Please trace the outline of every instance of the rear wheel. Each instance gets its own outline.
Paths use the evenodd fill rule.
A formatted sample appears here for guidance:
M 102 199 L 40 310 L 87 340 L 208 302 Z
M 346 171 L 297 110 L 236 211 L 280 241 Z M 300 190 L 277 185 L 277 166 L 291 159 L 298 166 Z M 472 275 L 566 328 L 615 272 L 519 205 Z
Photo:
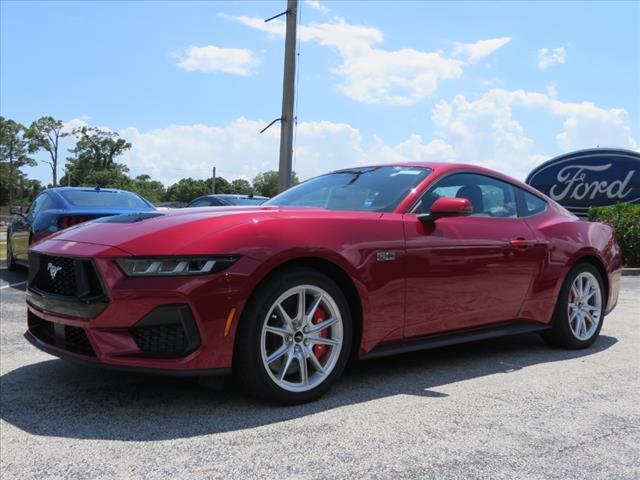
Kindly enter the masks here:
M 234 374 L 241 385 L 255 396 L 272 403 L 288 405 L 308 402 L 316 399 L 328 390 L 340 376 L 348 360 L 352 334 L 350 310 L 343 294 L 332 280 L 315 270 L 299 268 L 286 271 L 272 278 L 256 292 L 243 317 L 238 333 L 234 361 Z
M 553 322 L 552 330 L 544 335 L 545 339 L 556 346 L 573 349 L 585 348 L 591 345 L 598 336 L 603 324 L 606 297 L 602 278 L 599 272 L 593 265 L 586 263 L 580 263 L 569 273 L 561 290 Z

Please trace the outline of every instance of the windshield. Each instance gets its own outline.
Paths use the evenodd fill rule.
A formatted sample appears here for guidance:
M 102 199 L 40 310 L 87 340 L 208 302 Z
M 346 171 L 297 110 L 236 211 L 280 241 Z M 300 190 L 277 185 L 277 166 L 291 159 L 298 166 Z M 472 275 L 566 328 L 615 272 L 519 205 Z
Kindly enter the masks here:
M 432 171 L 422 167 L 390 166 L 381 166 L 337 171 L 311 179 L 300 184 L 266 202 L 264 205 L 321 207 L 330 210 L 372 211 L 387 212 L 393 211 L 401 201 L 414 188 Z
M 60 192 L 64 199 L 74 206 L 79 207 L 115 208 L 134 209 L 151 209 L 150 205 L 138 195 L 130 192 L 120 191 L 119 192 L 103 190 L 68 190 Z

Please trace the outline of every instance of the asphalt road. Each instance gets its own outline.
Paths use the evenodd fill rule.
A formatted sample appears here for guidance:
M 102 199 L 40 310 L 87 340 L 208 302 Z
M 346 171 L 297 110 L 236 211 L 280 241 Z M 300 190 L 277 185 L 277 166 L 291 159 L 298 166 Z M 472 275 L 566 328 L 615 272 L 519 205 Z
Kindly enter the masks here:
M 640 470 L 640 277 L 624 277 L 619 306 L 605 321 L 600 339 L 587 351 L 550 350 L 535 334 L 359 363 L 352 368 L 331 393 L 316 403 L 290 408 L 269 407 L 246 398 L 230 388 L 220 392 L 203 389 L 189 380 L 102 371 L 72 365 L 39 352 L 21 338 L 25 327 L 24 284 L 5 288 L 10 283 L 24 281 L 24 275 L 10 275 L 4 268 L 1 272 L 0 478 L 4 479 L 54 478 L 103 479 L 128 478 L 316 478 L 555 479 L 638 479 Z

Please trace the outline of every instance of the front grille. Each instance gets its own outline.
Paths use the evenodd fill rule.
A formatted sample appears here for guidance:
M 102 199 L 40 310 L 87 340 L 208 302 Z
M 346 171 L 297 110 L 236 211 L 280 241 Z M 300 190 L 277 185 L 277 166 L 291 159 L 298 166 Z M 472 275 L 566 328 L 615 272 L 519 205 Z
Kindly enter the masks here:
M 104 297 L 104 292 L 94 265 L 90 260 L 39 254 L 34 252 L 30 254 L 29 262 L 30 266 L 29 279 L 29 286 L 35 288 L 41 292 L 88 301 L 92 300 L 98 297 Z
M 94 357 L 96 356 L 95 352 L 84 329 L 83 328 L 59 324 L 55 324 L 39 317 L 30 311 L 28 317 L 29 330 L 36 338 L 48 344 L 77 354 Z
M 41 255 L 39 259 L 39 267 L 36 278 L 36 284 L 37 288 L 45 292 L 66 296 L 77 296 L 77 287 L 75 267 L 75 260 L 67 257 L 54 257 L 47 255 Z
M 142 352 L 149 354 L 163 356 L 181 356 L 186 350 L 188 344 L 184 328 L 180 323 L 173 325 L 162 325 L 143 327 L 136 327 L 131 330 L 131 334 L 135 342 Z

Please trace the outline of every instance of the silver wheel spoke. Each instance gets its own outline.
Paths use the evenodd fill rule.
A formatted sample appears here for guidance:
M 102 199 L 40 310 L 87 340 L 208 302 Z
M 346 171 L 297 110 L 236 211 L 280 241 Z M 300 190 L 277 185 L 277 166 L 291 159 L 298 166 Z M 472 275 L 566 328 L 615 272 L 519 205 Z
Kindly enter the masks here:
M 314 315 L 318 308 L 323 298 L 323 294 L 320 294 L 315 297 L 313 302 L 311 306 L 306 313 L 305 318 L 305 324 L 309 324 L 312 320 Z
M 316 336 L 312 337 L 307 337 L 310 343 L 315 344 L 332 346 L 336 346 L 340 344 L 341 343 L 336 340 L 332 340 L 334 339 L 323 337 Z
M 571 288 L 571 291 L 573 295 L 573 300 L 576 301 L 580 297 L 580 293 L 579 292 L 576 284 L 574 283 Z
M 297 357 L 300 368 L 300 373 L 301 381 L 302 385 L 306 385 L 309 381 L 308 372 L 307 361 L 304 355 L 302 354 L 298 354 Z
M 309 349 L 308 353 L 308 357 L 314 368 L 318 373 L 324 374 L 324 368 L 321 364 L 319 360 L 311 349 Z
M 306 309 L 306 303 L 305 299 L 306 293 L 304 288 L 301 290 L 298 295 L 298 299 L 296 319 L 301 322 L 304 321 Z
M 292 319 L 284 309 L 280 303 L 276 306 L 276 310 L 277 309 L 279 314 L 282 318 L 285 323 L 290 330 L 293 331 L 293 324 L 292 326 L 293 321 Z
M 278 378 L 281 382 L 282 381 L 286 375 L 286 374 L 289 369 L 292 362 L 294 356 L 292 354 L 289 348 L 286 360 L 284 361 L 278 374 Z
M 597 323 L 597 322 L 593 317 L 592 315 L 586 312 L 584 312 L 584 318 L 589 322 L 590 326 L 590 327 L 596 325 Z
M 291 331 L 283 328 L 271 326 L 272 325 L 265 325 L 265 330 L 269 333 L 275 334 L 284 337 L 291 335 Z
M 312 326 L 309 330 L 309 334 L 313 334 L 318 333 L 323 330 L 336 323 L 337 319 L 332 317 Z
M 266 363 L 269 364 L 273 363 L 276 360 L 284 355 L 289 349 L 289 345 L 285 344 L 284 344 L 276 350 L 266 359 Z

